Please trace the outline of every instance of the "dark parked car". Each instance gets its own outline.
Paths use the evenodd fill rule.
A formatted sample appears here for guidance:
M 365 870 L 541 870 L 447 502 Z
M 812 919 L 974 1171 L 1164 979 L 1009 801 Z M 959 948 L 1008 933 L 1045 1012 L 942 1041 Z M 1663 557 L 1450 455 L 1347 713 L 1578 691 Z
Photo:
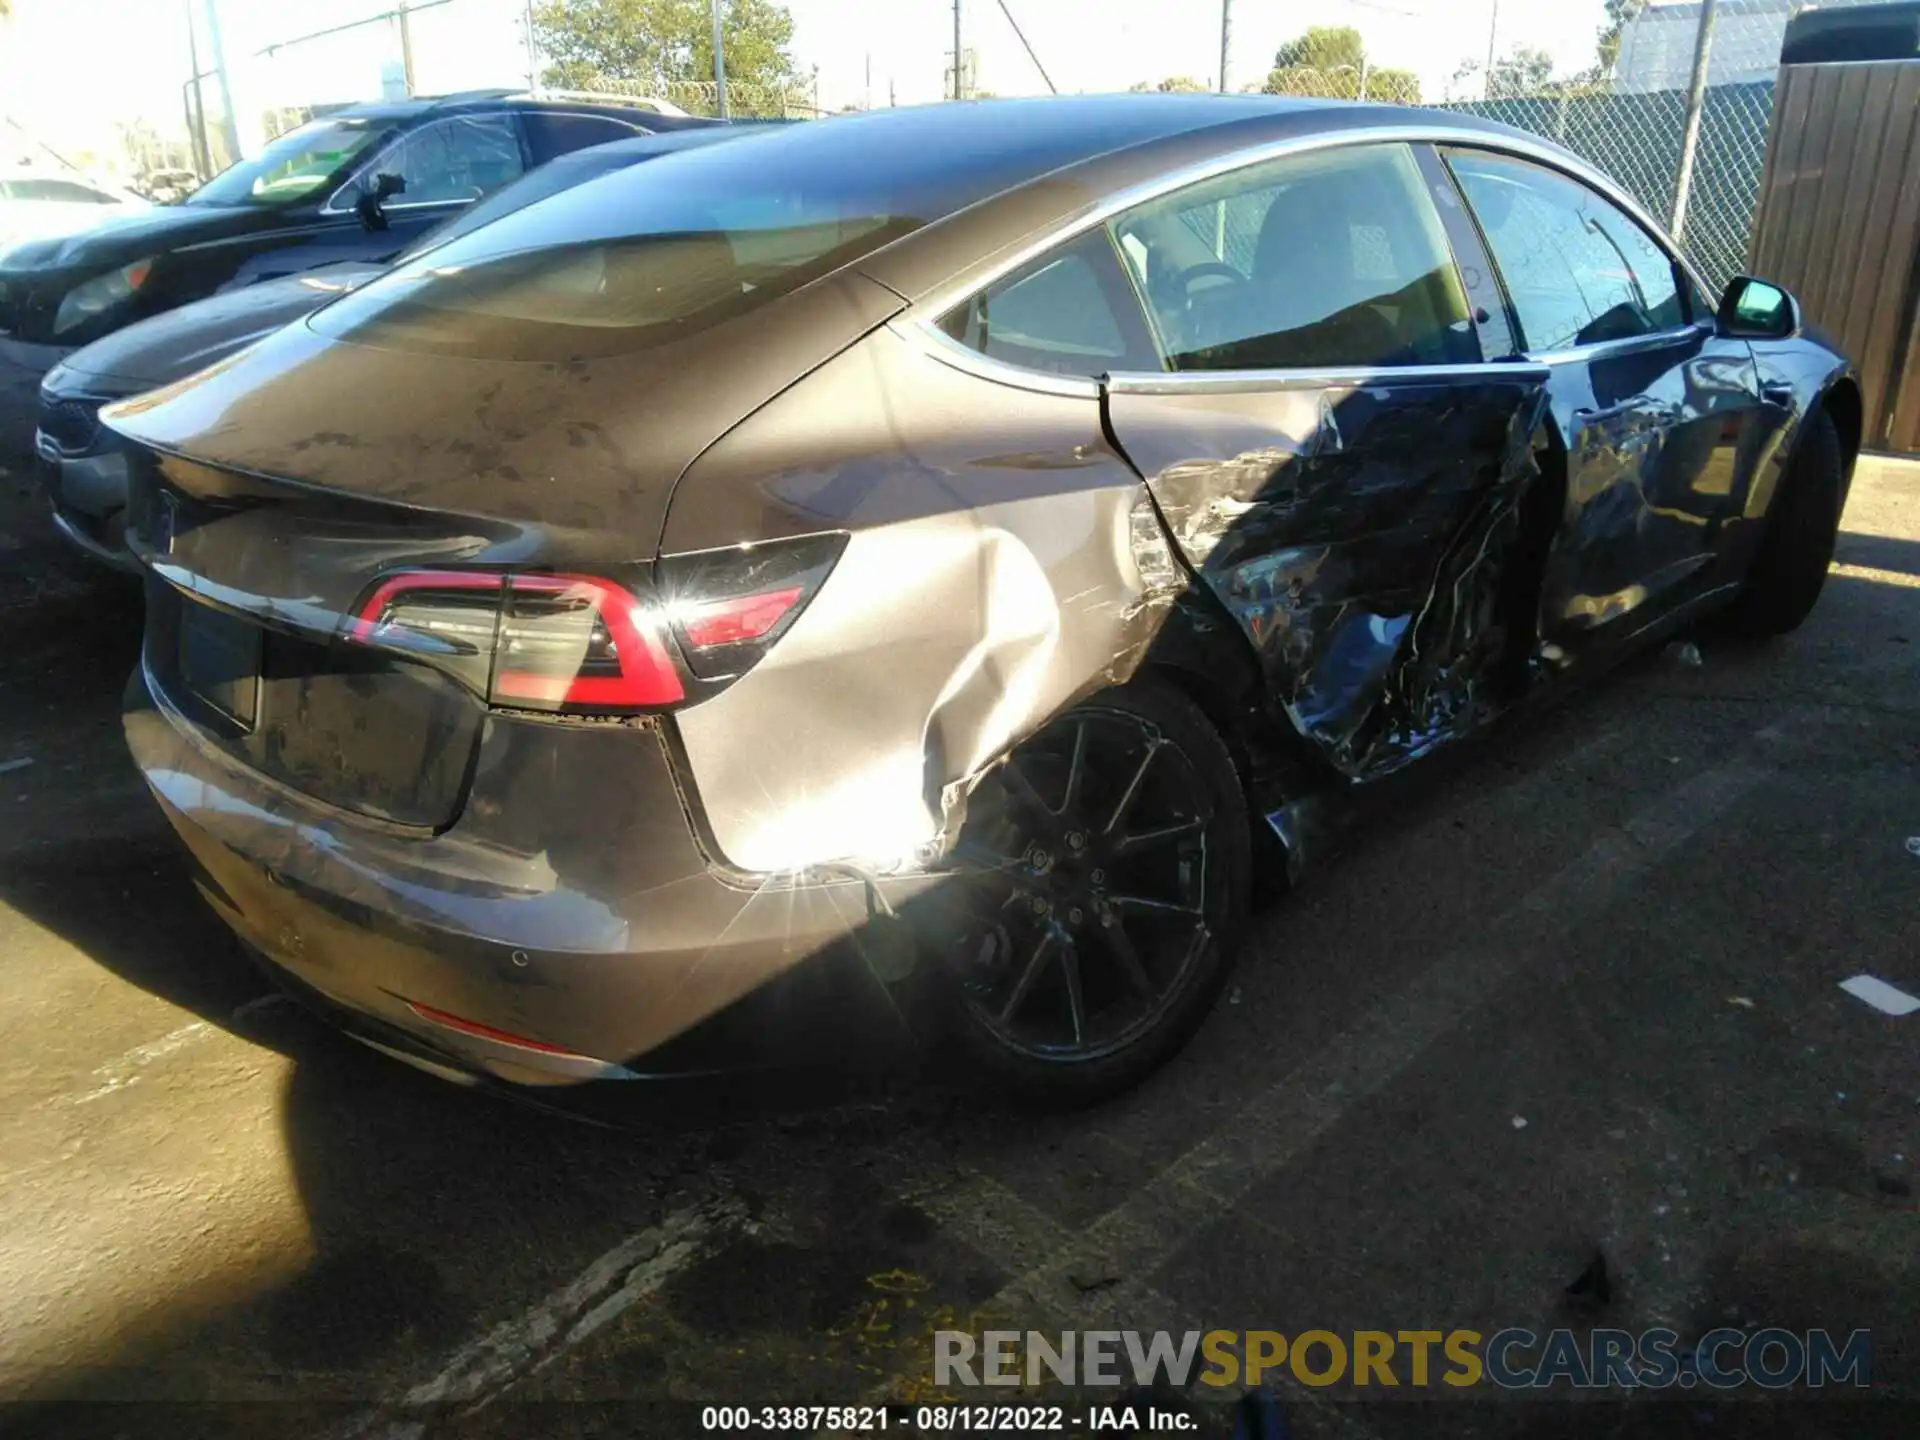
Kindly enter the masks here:
M 981 1073 L 1053 1100 L 1091 1098 L 1137 1080 L 1192 1034 L 1228 975 L 1257 867 L 1286 874 L 1321 855 L 1331 818 L 1499 719 L 1710 613 L 1760 634 L 1791 630 L 1819 596 L 1859 436 L 1860 397 L 1846 361 L 1804 330 L 1790 296 L 1743 278 L 1715 303 L 1665 237 L 1618 188 L 1567 153 L 1505 128 L 1442 113 L 1247 96 L 1000 101 L 834 118 L 665 159 L 538 203 L 391 272 L 195 380 L 105 412 L 142 447 L 128 539 L 150 570 L 146 645 L 125 718 L 130 747 L 228 925 L 359 1036 L 442 1071 L 547 1084 L 663 1071 L 686 1038 L 813 966 L 842 962 L 920 1017 L 935 997 Z
M 138 570 L 121 543 L 127 488 L 126 443 L 97 422 L 101 405 L 168 384 L 227 357 L 383 272 L 384 265 L 344 261 L 215 295 L 129 326 L 68 356 L 42 380 L 35 448 L 57 527 L 82 551 L 117 567 Z M 750 125 L 708 126 L 621 140 L 560 156 L 475 205 L 464 208 L 413 242 L 401 259 L 464 234 L 546 196 L 602 175 L 683 148 L 695 148 L 753 130 Z
M 639 134 L 710 125 L 712 121 L 655 114 L 629 106 L 538 100 L 501 91 L 353 106 L 297 128 L 216 177 L 176 205 L 145 209 L 63 238 L 24 242 L 0 252 L 0 448 L 24 451 L 30 439 L 38 383 L 64 355 L 130 323 L 229 287 L 284 276 L 338 260 L 385 263 L 422 234 L 466 206 L 559 154 Z

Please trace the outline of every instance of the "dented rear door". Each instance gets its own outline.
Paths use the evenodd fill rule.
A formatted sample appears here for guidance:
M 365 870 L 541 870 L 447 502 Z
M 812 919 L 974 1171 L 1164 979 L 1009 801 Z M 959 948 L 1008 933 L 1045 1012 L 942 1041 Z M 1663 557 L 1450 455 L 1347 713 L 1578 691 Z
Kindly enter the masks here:
M 1362 377 L 1292 375 L 1114 376 L 1107 401 L 1114 433 L 1145 477 L 1181 553 L 1253 645 L 1271 693 L 1335 767 L 1355 779 L 1383 773 L 1490 718 L 1510 694 L 1517 616 L 1525 614 L 1531 584 L 1520 548 L 1522 506 L 1537 475 L 1531 441 L 1544 407 L 1545 370 L 1523 365 L 1380 373 Z
M 1529 644 L 1538 577 L 1525 521 L 1540 471 L 1534 450 L 1547 405 L 1545 366 L 1485 362 L 1510 350 L 1494 279 L 1477 255 L 1461 262 L 1454 228 L 1466 223 L 1430 150 L 1403 144 L 1352 144 L 1261 163 L 1156 200 L 1114 221 L 1114 235 L 1157 327 L 1167 371 L 1108 376 L 1104 395 L 1110 431 L 1149 486 L 1180 553 L 1252 645 L 1273 699 L 1335 768 L 1354 779 L 1370 779 L 1477 727 L 1510 700 Z

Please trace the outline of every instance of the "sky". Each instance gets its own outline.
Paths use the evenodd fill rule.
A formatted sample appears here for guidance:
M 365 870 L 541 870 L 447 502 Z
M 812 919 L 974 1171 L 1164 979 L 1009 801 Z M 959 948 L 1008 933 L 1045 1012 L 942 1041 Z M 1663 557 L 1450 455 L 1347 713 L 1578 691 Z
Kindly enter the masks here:
M 193 11 L 203 65 L 210 63 L 204 0 L 14 0 L 15 19 L 0 28 L 0 109 L 59 147 L 117 151 L 116 122 L 145 118 L 165 134 L 182 130 L 181 85 L 188 77 L 187 14 Z M 1179 74 L 1211 82 L 1219 67 L 1220 0 L 1005 0 L 1061 92 L 1114 90 Z M 370 98 L 380 92 L 382 64 L 398 57 L 397 35 L 390 21 L 262 54 L 269 45 L 393 8 L 387 0 L 213 0 L 239 107 Z M 804 71 L 817 67 L 822 106 L 928 102 L 941 98 L 953 26 L 951 0 L 785 0 L 796 26 L 793 50 Z M 1313 24 L 1351 25 L 1361 31 L 1373 62 L 1416 72 L 1426 98 L 1441 99 L 1462 59 L 1485 57 L 1496 0 L 1234 0 L 1230 79 L 1236 88 L 1263 78 L 1279 43 Z M 526 82 L 523 0 L 450 0 L 412 18 L 417 83 L 423 93 Z M 1591 64 L 1603 0 L 1498 0 L 1497 50 L 1523 45 L 1546 49 L 1567 73 Z M 996 0 L 963 0 L 963 37 L 977 56 L 979 85 L 1001 95 L 1043 94 L 1047 89 Z

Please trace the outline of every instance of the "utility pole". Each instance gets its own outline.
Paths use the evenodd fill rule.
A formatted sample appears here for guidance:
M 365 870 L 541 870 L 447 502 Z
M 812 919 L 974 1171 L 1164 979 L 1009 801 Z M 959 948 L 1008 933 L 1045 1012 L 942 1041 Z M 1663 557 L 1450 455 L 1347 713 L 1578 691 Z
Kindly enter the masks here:
M 726 75 L 723 48 L 723 0 L 711 0 L 714 75 L 716 87 L 716 107 L 718 118 L 724 120 L 729 118 Z
M 228 72 L 223 52 L 219 25 L 217 0 L 203 0 L 212 62 L 218 83 L 223 109 L 223 129 L 228 151 L 228 164 L 236 163 L 241 157 L 241 149 Z
M 1220 61 L 1218 91 L 1222 94 L 1229 93 L 1229 67 L 1231 36 L 1231 8 L 1232 0 L 1221 0 L 1220 45 Z
M 962 0 L 953 0 L 953 88 L 952 99 L 959 100 L 964 99 L 962 38 Z
M 539 81 L 534 33 L 533 0 L 526 0 L 524 11 L 525 42 L 527 53 L 529 92 L 537 95 L 539 91 Z
M 1492 0 L 1492 5 L 1484 86 L 1486 98 L 1491 100 L 1494 70 L 1499 4 L 1499 0 Z
M 212 177 L 214 172 L 209 151 L 205 123 L 204 100 L 193 15 L 193 0 L 186 0 L 185 16 L 187 23 L 191 72 L 192 108 L 190 136 L 194 144 L 195 156 L 199 177 L 203 181 Z
M 410 96 L 415 93 L 415 74 L 408 9 L 408 0 L 396 0 L 396 14 L 401 50 L 405 91 Z
M 1695 49 L 1680 161 L 1676 181 L 1669 233 L 1675 241 L 1684 244 L 1683 238 L 1710 70 L 1710 54 L 1718 0 L 1703 0 L 1696 35 Z

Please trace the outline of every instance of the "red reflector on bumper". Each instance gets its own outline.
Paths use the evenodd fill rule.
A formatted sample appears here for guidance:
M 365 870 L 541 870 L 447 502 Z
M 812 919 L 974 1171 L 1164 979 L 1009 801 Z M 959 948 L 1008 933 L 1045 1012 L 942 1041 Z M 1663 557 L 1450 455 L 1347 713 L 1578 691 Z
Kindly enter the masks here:
M 546 1054 L 584 1060 L 593 1059 L 569 1050 L 507 1032 L 417 1002 L 407 1001 L 409 1008 L 420 1017 L 440 1026 L 465 1034 L 502 1044 Z

